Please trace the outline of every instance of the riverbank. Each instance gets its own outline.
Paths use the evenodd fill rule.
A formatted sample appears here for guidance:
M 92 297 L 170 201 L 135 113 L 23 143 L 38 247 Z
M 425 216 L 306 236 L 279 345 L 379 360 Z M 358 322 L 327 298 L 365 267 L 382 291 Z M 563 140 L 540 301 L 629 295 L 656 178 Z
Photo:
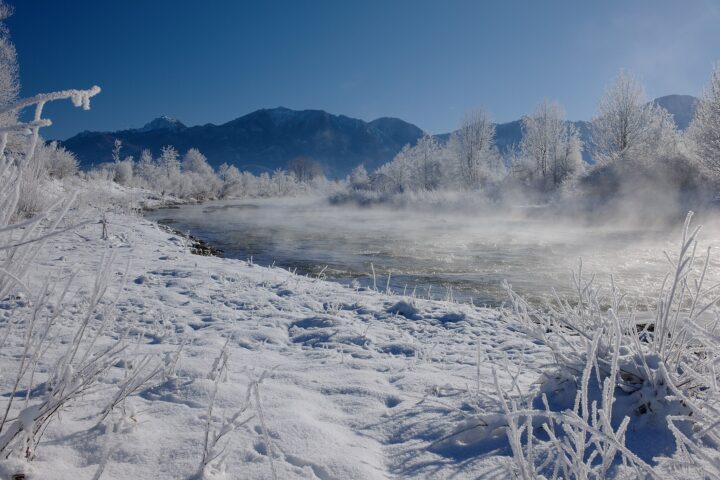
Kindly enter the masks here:
M 103 478 L 189 478 L 197 471 L 202 457 L 214 382 L 208 378 L 224 345 L 228 368 L 218 386 L 211 419 L 218 424 L 247 404 L 240 423 L 226 435 L 224 454 L 211 465 L 217 478 L 272 478 L 274 468 L 277 478 L 389 478 L 393 477 L 476 478 L 482 471 L 495 471 L 509 459 L 507 446 L 494 453 L 452 433 L 482 410 L 496 410 L 490 370 L 509 359 L 522 356 L 538 366 L 546 360 L 546 353 L 502 325 L 496 310 L 382 294 L 368 289 L 356 289 L 238 260 L 194 255 L 183 238 L 133 214 L 108 213 L 109 237 L 103 241 L 97 224 L 61 234 L 45 247 L 28 283 L 34 288 L 49 276 L 79 272 L 74 286 L 79 292 L 67 306 L 64 322 L 71 324 L 93 282 L 104 254 L 114 254 L 108 298 L 119 294 L 116 304 L 106 300 L 118 318 L 103 334 L 100 343 L 110 345 L 129 330 L 135 358 L 165 358 L 179 351 L 173 376 L 154 378 L 127 398 L 112 430 L 94 426 L 100 397 L 113 389 L 113 381 L 104 381 L 69 408 L 48 429 L 32 463 L 34 478 L 90 478 L 101 462 L 106 462 Z M 538 377 L 530 365 L 518 380 L 524 389 Z M 245 395 L 252 385 L 258 385 L 248 400 Z M 14 337 L 10 342 L 17 348 L 21 339 Z M 123 366 L 117 365 L 115 375 L 121 374 Z

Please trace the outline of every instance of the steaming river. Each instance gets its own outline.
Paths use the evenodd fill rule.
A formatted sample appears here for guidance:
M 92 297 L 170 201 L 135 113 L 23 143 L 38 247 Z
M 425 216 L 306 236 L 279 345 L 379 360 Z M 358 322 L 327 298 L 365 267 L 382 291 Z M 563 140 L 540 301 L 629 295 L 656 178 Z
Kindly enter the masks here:
M 675 256 L 679 246 L 681 224 L 672 229 L 643 230 L 615 226 L 593 227 L 577 223 L 543 219 L 528 208 L 520 214 L 476 212 L 461 213 L 435 212 L 427 213 L 378 207 L 368 208 L 331 206 L 318 198 L 296 199 L 254 199 L 214 202 L 148 212 L 147 217 L 202 238 L 225 251 L 226 256 L 245 260 L 251 257 L 256 264 L 278 266 L 313 276 L 322 275 L 331 280 L 386 289 L 443 299 L 448 297 L 477 304 L 497 305 L 506 299 L 503 280 L 533 301 L 550 297 L 554 288 L 563 297 L 571 293 L 573 270 L 577 271 L 580 257 L 587 276 L 594 273 L 599 284 L 608 285 L 613 273 L 617 287 L 638 299 L 655 294 L 669 265 L 663 254 L 663 249 Z M 720 264 L 717 257 L 711 264 L 711 280 L 720 280 Z M 700 238 L 700 246 L 712 245 L 717 237 L 706 232 Z

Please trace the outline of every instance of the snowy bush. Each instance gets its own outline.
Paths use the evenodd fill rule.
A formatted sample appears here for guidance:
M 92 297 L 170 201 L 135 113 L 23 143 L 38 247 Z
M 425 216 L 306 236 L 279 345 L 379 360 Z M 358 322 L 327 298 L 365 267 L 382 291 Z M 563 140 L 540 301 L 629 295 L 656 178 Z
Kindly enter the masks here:
M 353 169 L 348 179 L 348 182 L 351 188 L 355 190 L 365 190 L 371 187 L 370 178 L 367 171 L 362 164 Z
M 134 160 L 132 156 L 128 156 L 125 160 L 121 160 L 122 141 L 115 139 L 114 146 L 112 153 L 113 162 L 112 171 L 113 181 L 122 185 L 131 185 L 133 178 Z
M 276 170 L 272 174 L 264 173 L 257 176 L 249 172 L 241 172 L 237 167 L 226 164 L 221 165 L 217 172 L 212 167 L 205 156 L 197 149 L 191 148 L 182 156 L 172 145 L 164 146 L 158 158 L 154 158 L 150 150 L 143 150 L 137 163 L 131 156 L 121 160 L 122 143 L 118 140 L 115 144 L 112 154 L 114 162 L 102 164 L 84 174 L 89 180 L 110 181 L 126 186 L 143 188 L 154 191 L 163 196 L 199 201 L 211 200 L 219 198 L 292 196 L 315 192 L 328 192 L 335 184 L 321 175 L 303 174 L 305 180 L 299 180 L 298 173 L 290 173 L 284 170 Z
M 26 152 L 22 168 L 20 168 L 20 182 L 19 195 L 16 213 L 18 217 L 30 217 L 40 213 L 50 206 L 52 199 L 48 194 L 44 186 L 45 175 L 42 145 L 38 140 L 36 147 L 31 154 Z
M 554 360 L 541 375 L 539 391 L 524 400 L 498 389 L 517 470 L 521 477 L 604 478 L 610 474 L 659 478 L 663 471 L 685 478 L 715 478 L 720 472 L 720 428 L 720 338 L 717 333 L 717 285 L 707 286 L 704 281 L 709 263 L 709 252 L 698 266 L 696 255 L 698 229 L 690 230 L 690 213 L 683 228 L 681 246 L 676 259 L 667 256 L 673 268 L 666 278 L 655 305 L 648 311 L 636 310 L 613 287 L 607 297 L 580 273 L 575 278 L 576 298 L 570 301 L 559 298 L 544 308 L 534 308 L 509 288 L 510 308 L 504 317 L 523 334 L 548 348 Z
M 42 152 L 44 167 L 50 177 L 61 180 L 74 175 L 78 172 L 78 162 L 74 154 L 63 147 L 59 146 L 56 141 L 51 143 L 39 146 L 39 152 Z
M 220 198 L 246 197 L 250 198 L 261 197 L 296 196 L 314 193 L 327 194 L 336 188 L 337 182 L 328 181 L 324 176 L 315 177 L 307 182 L 299 181 L 294 174 L 279 169 L 270 174 L 264 172 L 257 176 L 247 171 L 242 172 L 235 167 L 224 164 L 219 168 L 219 177 L 222 184 L 220 191 Z

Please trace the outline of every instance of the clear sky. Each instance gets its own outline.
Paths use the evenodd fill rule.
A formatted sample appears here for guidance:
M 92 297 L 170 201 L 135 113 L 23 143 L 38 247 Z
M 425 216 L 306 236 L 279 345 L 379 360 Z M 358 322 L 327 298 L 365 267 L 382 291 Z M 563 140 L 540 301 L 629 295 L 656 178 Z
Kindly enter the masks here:
M 44 132 L 47 138 L 65 138 L 83 130 L 113 130 L 140 126 L 160 114 L 172 115 L 187 124 L 222 123 L 260 108 L 283 106 L 296 109 L 312 108 L 369 120 L 382 116 L 398 116 L 434 134 L 455 129 L 465 110 L 484 106 L 498 122 L 517 119 L 544 98 L 560 101 L 571 119 L 589 119 L 606 84 L 622 67 L 636 73 L 644 80 L 650 98 L 675 93 L 699 95 L 720 55 L 720 2 L 712 0 L 674 1 L 642 0 L 573 1 L 559 0 L 434 1 L 414 0 L 252 0 L 9 0 L 17 12 L 7 23 L 19 53 L 23 94 L 99 84 L 103 89 L 90 112 L 75 111 L 68 105 L 52 105 L 46 114 L 58 124 Z

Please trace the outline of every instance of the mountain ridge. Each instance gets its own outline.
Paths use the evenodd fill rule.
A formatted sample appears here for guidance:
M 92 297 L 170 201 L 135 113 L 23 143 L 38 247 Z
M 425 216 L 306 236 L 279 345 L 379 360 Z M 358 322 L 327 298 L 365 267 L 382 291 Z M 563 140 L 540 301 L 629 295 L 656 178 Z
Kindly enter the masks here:
M 423 134 L 419 128 L 400 119 L 386 117 L 367 122 L 342 115 L 334 115 L 321 110 L 293 110 L 282 107 L 257 110 L 220 125 L 209 124 L 187 127 L 177 120 L 171 126 L 163 116 L 153 120 L 141 128 L 110 132 L 83 132 L 60 143 L 76 154 L 83 168 L 110 161 L 112 147 L 116 138 L 123 142 L 123 155 L 132 155 L 137 159 L 143 149 L 148 148 L 157 156 L 164 145 L 173 145 L 181 152 L 196 147 L 207 156 L 210 163 L 216 167 L 225 162 L 253 171 L 270 171 L 287 166 L 288 161 L 301 156 L 309 157 L 319 161 L 330 176 L 343 176 L 361 162 L 369 169 L 373 169 L 392 159 L 405 144 L 413 143 Z
M 182 153 L 191 148 L 197 148 L 206 155 L 214 167 L 227 163 L 257 173 L 286 167 L 289 161 L 298 157 L 307 157 L 319 161 L 330 177 L 343 177 L 359 164 L 364 164 L 370 171 L 389 161 L 407 144 L 414 144 L 423 134 L 422 130 L 413 124 L 394 117 L 381 117 L 368 122 L 343 115 L 335 115 L 319 109 L 293 110 L 282 106 L 257 110 L 219 125 L 211 124 L 187 126 L 177 119 L 164 115 L 151 120 L 142 127 L 110 132 L 84 131 L 60 143 L 76 154 L 83 169 L 111 161 L 111 154 L 115 138 L 123 142 L 122 155 L 132 155 L 137 159 L 144 148 L 150 149 L 157 156 L 164 145 L 172 145 Z M 685 129 L 691 120 L 697 98 L 686 95 L 668 95 L 652 101 L 671 112 L 679 129 Z M 522 136 L 521 120 L 496 124 L 496 144 L 503 153 L 520 143 Z M 590 139 L 590 124 L 586 121 L 573 121 L 585 143 Z M 450 133 L 435 135 L 441 141 L 448 140 Z M 583 155 L 586 161 L 591 160 L 586 150 Z

